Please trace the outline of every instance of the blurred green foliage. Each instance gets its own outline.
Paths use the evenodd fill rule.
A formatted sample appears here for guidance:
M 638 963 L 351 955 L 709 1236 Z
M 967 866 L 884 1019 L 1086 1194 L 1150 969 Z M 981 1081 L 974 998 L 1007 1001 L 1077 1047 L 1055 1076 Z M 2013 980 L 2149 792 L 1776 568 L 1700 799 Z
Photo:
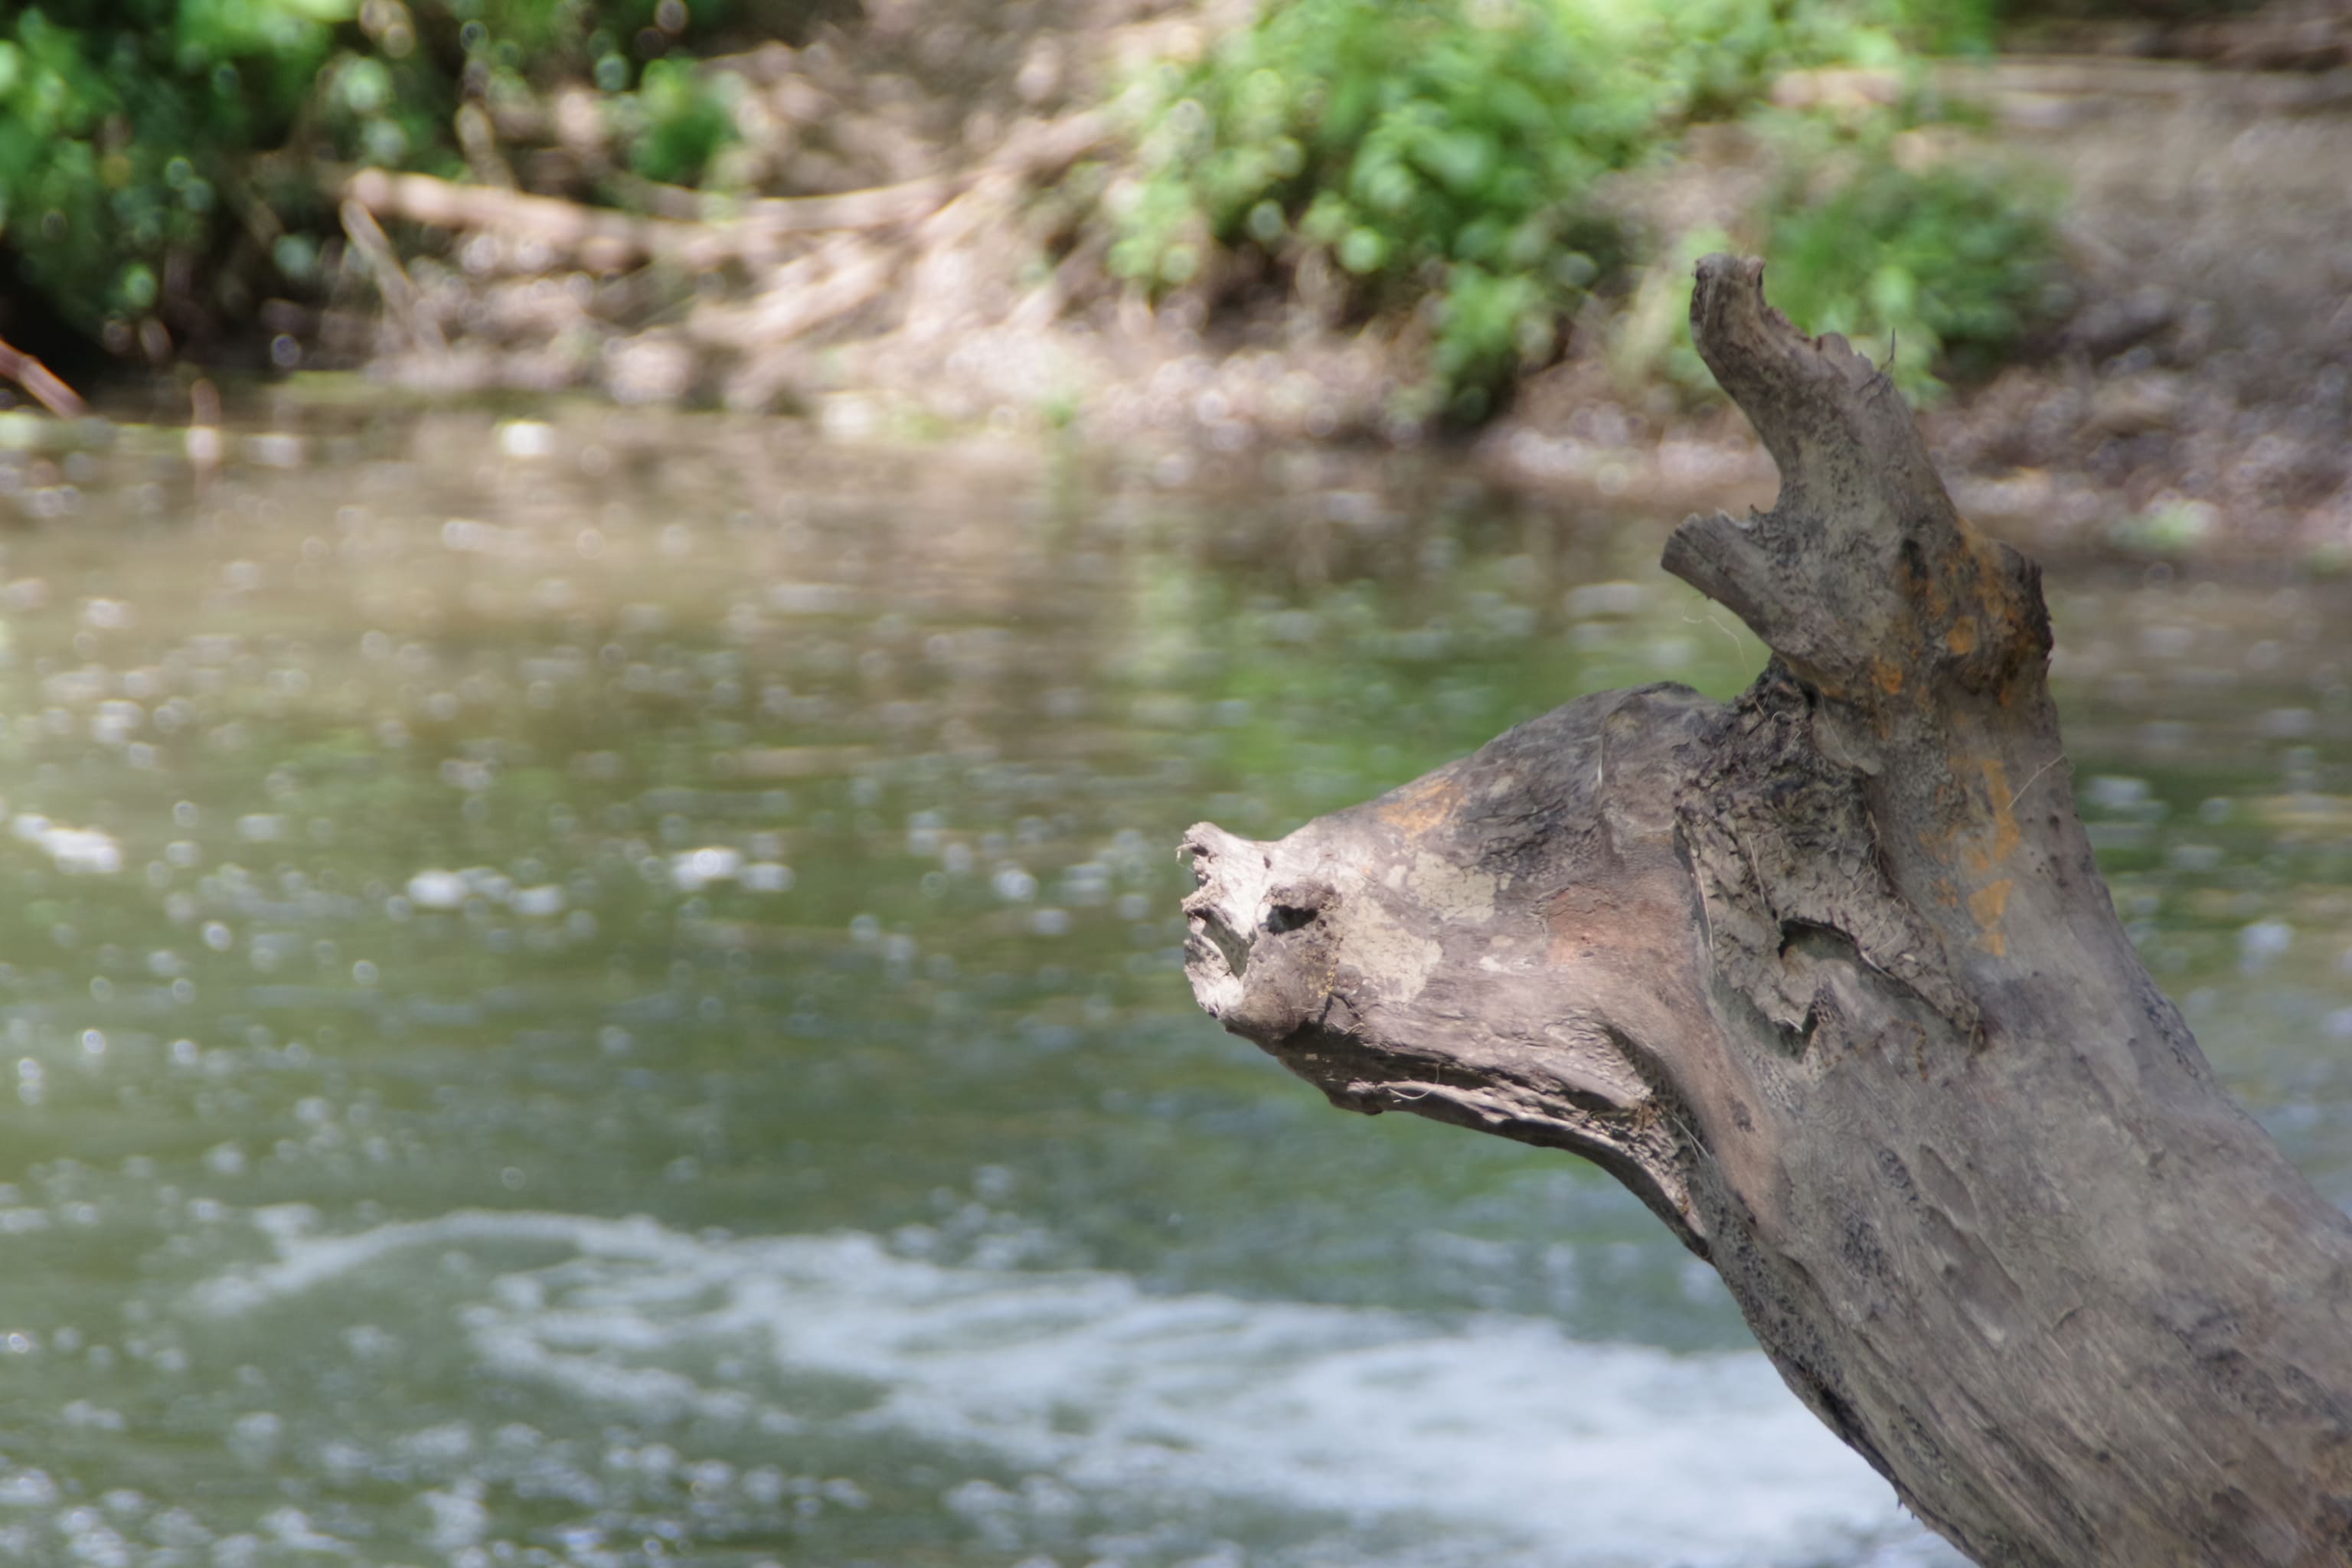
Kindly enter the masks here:
M 1594 196 L 1601 176 L 1670 154 L 1696 121 L 1759 116 L 1775 78 L 1790 69 L 1848 64 L 1904 77 L 1915 45 L 1949 51 L 1990 47 L 1992 0 L 1279 0 L 1186 70 L 1168 68 L 1140 88 L 1143 174 L 1118 215 L 1113 270 L 1152 289 L 1219 285 L 1223 259 L 1254 251 L 1360 318 L 1425 300 L 1428 376 L 1421 399 L 1460 420 L 1488 413 L 1518 373 L 1550 357 L 1589 290 L 1613 285 L 1641 248 Z M 1819 203 L 1811 172 L 1785 183 L 1767 226 L 1781 284 L 1801 274 L 1813 322 L 1893 325 L 1922 365 L 1947 350 L 1998 350 L 2030 317 L 2053 251 L 2040 205 L 1995 182 L 1949 171 L 1913 175 L 1883 155 L 1897 119 L 1891 110 L 1869 121 L 1867 167 Z M 1801 138 L 1785 138 L 1805 171 L 1820 154 Z
M 1839 332 L 1876 351 L 1907 395 L 1928 400 L 1941 392 L 1937 370 L 1967 377 L 1989 374 L 2032 329 L 2063 313 L 2067 280 L 2053 225 L 2062 195 L 2051 180 L 2014 167 L 1941 157 L 1915 140 L 1908 150 L 1886 117 L 1870 121 L 1832 150 L 1799 155 L 1790 186 L 1769 212 L 1764 242 L 1777 306 L 1811 332 Z
M 1612 254 L 1616 237 L 1582 200 L 1597 176 L 1635 156 L 1656 116 L 1660 84 L 1650 71 L 1622 68 L 1634 56 L 1626 25 L 1557 5 L 1475 5 L 1467 0 L 1291 0 L 1223 38 L 1202 66 L 1163 82 L 1144 145 L 1145 174 L 1111 259 L 1116 272 L 1168 286 L 1191 282 L 1213 245 L 1253 245 L 1292 263 L 1326 261 L 1367 310 L 1389 309 L 1437 285 L 1433 359 L 1442 383 L 1458 403 L 1480 400 L 1523 360 L 1549 353 L 1557 321 Z
M 644 177 L 662 183 L 689 185 L 700 184 L 717 153 L 736 138 L 735 121 L 725 89 L 740 82 L 737 77 L 705 78 L 690 64 L 661 58 L 646 65 L 636 95 L 616 95 L 616 105 L 628 130 L 625 137 L 630 166 Z
M 455 175 L 464 171 L 453 121 L 458 104 L 579 79 L 595 82 L 629 167 L 655 181 L 696 182 L 734 130 L 722 89 L 660 52 L 720 27 L 739 6 L 727 0 L 51 0 L 0 19 L 0 238 L 22 277 L 71 328 L 94 336 L 121 337 L 128 324 L 152 316 L 185 336 L 247 315 L 256 285 L 303 289 L 335 218 L 318 165 L 365 163 Z M 238 248 L 259 254 L 223 264 Z
M 1153 290 L 1254 284 L 1270 268 L 1318 310 L 1344 319 L 1389 319 L 1425 349 L 1427 374 L 1398 411 L 1471 422 L 1493 411 L 1523 372 L 1551 358 L 1591 292 L 1621 290 L 1677 250 L 1677 237 L 1632 234 L 1599 195 L 1605 176 L 1673 156 L 1693 123 L 1738 118 L 1771 140 L 1789 173 L 1745 242 L 1773 258 L 1776 294 L 1809 327 L 1892 339 L 1906 389 L 1932 388 L 1931 373 L 2000 355 L 2053 296 L 2048 193 L 1963 168 L 1895 158 L 1911 108 L 1796 116 L 1764 107 L 1773 81 L 1790 69 L 1848 64 L 1904 79 L 1916 51 L 1988 48 L 2000 0 L 1273 0 L 1191 67 L 1164 67 L 1138 87 L 1140 173 L 1116 210 L 1112 270 Z M 694 49 L 778 31 L 849 0 L 46 0 L 0 14 L 0 249 L 52 316 L 125 353 L 152 321 L 183 342 L 249 321 L 267 294 L 316 295 L 338 228 L 332 173 L 362 163 L 465 178 L 460 109 L 529 106 L 562 83 L 593 86 L 617 173 L 672 186 L 724 182 L 740 79 L 697 67 Z M 1696 365 L 1639 285 L 1629 363 L 1646 374 Z M 583 193 L 626 206 L 644 186 L 618 178 Z

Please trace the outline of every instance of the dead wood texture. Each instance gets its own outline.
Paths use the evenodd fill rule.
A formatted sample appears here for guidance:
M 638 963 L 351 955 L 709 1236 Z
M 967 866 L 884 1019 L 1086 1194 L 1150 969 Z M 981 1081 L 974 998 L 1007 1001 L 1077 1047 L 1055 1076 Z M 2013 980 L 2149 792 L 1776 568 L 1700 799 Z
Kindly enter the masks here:
M 1787 1383 L 1929 1523 L 1981 1563 L 2056 1568 L 2352 1563 L 2352 1226 L 2217 1088 L 2195 1039 L 2135 956 L 2092 860 L 2044 677 L 2052 637 L 2035 566 L 1958 516 L 1893 385 L 1838 337 L 1806 338 L 1763 301 L 1761 263 L 1717 256 L 1700 262 L 1691 319 L 1704 359 L 1759 432 L 1783 479 L 1769 513 L 1692 518 L 1670 538 L 1665 567 L 1743 616 L 1775 656 L 1750 690 L 1727 706 L 1665 684 L 1581 699 L 1402 789 L 1263 844 L 1197 826 L 1187 968 L 1202 1005 L 1352 1110 L 1402 1110 L 1589 1157 L 1617 1176 L 1722 1276 Z

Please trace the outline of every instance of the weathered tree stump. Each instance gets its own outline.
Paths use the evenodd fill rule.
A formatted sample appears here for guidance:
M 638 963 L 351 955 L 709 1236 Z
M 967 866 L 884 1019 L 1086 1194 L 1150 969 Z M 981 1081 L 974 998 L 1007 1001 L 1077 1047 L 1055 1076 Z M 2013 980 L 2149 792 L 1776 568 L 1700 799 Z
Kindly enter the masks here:
M 2052 637 L 2035 566 L 1957 514 L 1892 384 L 1837 337 L 1806 338 L 1763 301 L 1760 261 L 1702 260 L 1691 315 L 1701 354 L 1776 458 L 1783 487 L 1771 512 L 1690 519 L 1666 544 L 1664 566 L 1743 616 L 1774 654 L 1752 689 L 1727 706 L 1670 684 L 1583 698 L 1407 786 L 1263 844 L 1197 826 L 1187 970 L 1202 1006 L 1351 1110 L 1400 1110 L 1587 1156 L 1618 1177 L 1721 1275 L 1790 1386 L 1927 1521 L 1980 1563 L 2056 1568 L 2352 1563 L 2352 1226 L 2217 1088 L 2195 1039 L 2137 959 L 2092 859 L 2044 676 Z

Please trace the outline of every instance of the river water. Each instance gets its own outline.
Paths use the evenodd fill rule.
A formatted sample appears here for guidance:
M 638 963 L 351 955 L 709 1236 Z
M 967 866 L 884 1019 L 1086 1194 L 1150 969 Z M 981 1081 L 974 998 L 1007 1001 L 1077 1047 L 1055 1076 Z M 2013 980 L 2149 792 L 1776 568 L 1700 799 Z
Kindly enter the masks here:
M 1262 836 L 1400 782 L 1579 693 L 1668 677 L 1727 695 L 1761 663 L 1754 639 L 1654 566 L 1667 519 L 1568 516 L 1430 467 L 1290 456 L 1218 474 L 1083 454 L 827 446 L 782 425 L 574 410 L 386 416 L 317 405 L 286 432 L 265 408 L 211 451 L 130 426 L 74 452 L 1 418 L 0 1030 L 0 1556 L 29 1564 L 640 1563 L 1333 1568 L 1818 1568 L 1954 1563 L 1779 1385 L 1719 1287 L 1629 1197 L 1578 1162 L 1401 1118 L 1347 1118 L 1194 1013 L 1180 972 L 1178 834 L 1198 816 Z M 2052 567 L 2075 779 L 2126 916 L 2227 1079 L 2334 1198 L 2352 1202 L 2352 605 L 2346 584 L 2116 560 Z

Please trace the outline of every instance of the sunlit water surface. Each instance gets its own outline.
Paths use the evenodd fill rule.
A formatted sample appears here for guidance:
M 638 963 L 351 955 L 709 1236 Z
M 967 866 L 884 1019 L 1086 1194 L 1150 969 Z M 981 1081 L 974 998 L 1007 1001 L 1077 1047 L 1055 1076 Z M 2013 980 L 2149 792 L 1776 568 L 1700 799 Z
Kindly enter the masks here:
M 1576 518 L 1415 468 L 1294 458 L 1211 479 L 1076 455 L 843 451 L 772 425 L 590 414 L 363 419 L 310 412 L 299 437 L 255 429 L 200 477 L 176 435 L 125 430 L 92 451 L 0 454 L 0 1557 L 28 1563 L 445 1563 L 1628 1568 L 1953 1563 L 1779 1385 L 1719 1287 L 1628 1195 L 1576 1162 L 1400 1118 L 1349 1119 L 1195 1014 L 1181 977 L 1177 835 L 1200 816 L 1264 836 L 1399 782 L 1581 691 L 1667 677 L 1727 695 L 1761 663 L 1754 639 L 1654 567 L 1666 519 Z M 2231 1083 L 2339 1203 L 2352 1193 L 2352 601 L 2343 586 L 2107 563 L 2052 569 L 2075 783 L 2128 921 Z

